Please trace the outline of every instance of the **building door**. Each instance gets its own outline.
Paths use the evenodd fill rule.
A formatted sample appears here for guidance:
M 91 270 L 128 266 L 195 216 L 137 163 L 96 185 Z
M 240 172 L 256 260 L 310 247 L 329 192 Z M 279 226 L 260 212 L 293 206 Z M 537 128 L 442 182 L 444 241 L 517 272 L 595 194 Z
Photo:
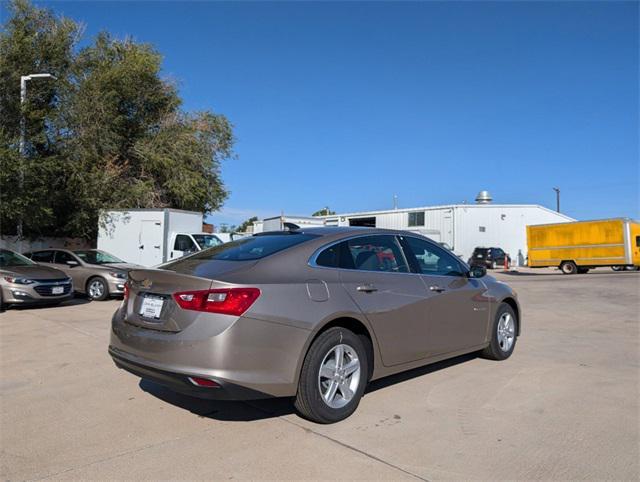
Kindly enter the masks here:
M 142 220 L 139 235 L 139 245 L 138 243 L 139 252 L 138 263 L 143 266 L 150 267 L 162 263 L 162 240 L 163 234 L 162 223 L 154 220 Z
M 453 213 L 450 209 L 449 212 L 445 212 L 443 216 L 441 235 L 440 242 L 445 243 L 452 248 L 455 249 L 453 232 L 454 228 L 453 217 Z

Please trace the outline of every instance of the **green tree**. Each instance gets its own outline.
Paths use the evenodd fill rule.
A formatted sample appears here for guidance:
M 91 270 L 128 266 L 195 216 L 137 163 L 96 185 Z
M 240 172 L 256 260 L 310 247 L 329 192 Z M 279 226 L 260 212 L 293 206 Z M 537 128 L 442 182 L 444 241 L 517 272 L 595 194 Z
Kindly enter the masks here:
M 0 233 L 15 233 L 18 218 L 24 218 L 24 232 L 33 235 L 43 234 L 56 225 L 56 207 L 63 184 L 64 158 L 59 140 L 61 135 L 60 118 L 62 114 L 61 95 L 67 87 L 73 61 L 73 51 L 79 39 L 81 27 L 69 19 L 54 16 L 49 10 L 34 8 L 25 0 L 19 0 L 10 4 L 11 15 L 0 32 Z M 57 80 L 43 79 L 28 81 L 26 102 L 22 110 L 20 99 L 20 77 L 36 73 L 51 73 Z M 20 120 L 23 113 L 25 121 L 26 158 L 19 157 Z M 21 172 L 24 180 L 22 190 L 19 181 Z
M 228 195 L 220 174 L 220 162 L 232 157 L 234 140 L 231 123 L 222 115 L 209 112 L 184 113 L 175 85 L 161 77 L 162 56 L 151 45 L 115 39 L 105 32 L 98 35 L 92 43 L 81 50 L 76 49 L 81 30 L 73 21 L 56 16 L 50 11 L 34 7 L 22 0 L 12 3 L 12 15 L 0 36 L 0 105 L 3 114 L 0 129 L 2 172 L 0 176 L 0 229 L 3 234 L 12 233 L 20 213 L 24 216 L 25 234 L 36 236 L 43 233 L 94 238 L 98 227 L 98 214 L 101 209 L 154 208 L 169 207 L 206 212 L 218 210 Z M 20 121 L 19 75 L 45 71 L 56 75 L 59 80 L 29 85 L 29 101 L 24 110 L 29 120 L 29 151 L 24 164 L 25 190 L 17 189 L 19 159 L 16 155 Z M 24 48 L 27 53 L 26 59 L 21 57 Z
M 337 212 L 333 211 L 328 207 L 325 207 L 313 213 L 312 216 L 318 216 L 335 215 L 336 213 Z
M 240 232 L 247 232 L 247 231 L 251 225 L 252 226 L 254 222 L 258 221 L 258 217 L 257 216 L 253 216 L 248 219 L 238 226 L 237 231 Z

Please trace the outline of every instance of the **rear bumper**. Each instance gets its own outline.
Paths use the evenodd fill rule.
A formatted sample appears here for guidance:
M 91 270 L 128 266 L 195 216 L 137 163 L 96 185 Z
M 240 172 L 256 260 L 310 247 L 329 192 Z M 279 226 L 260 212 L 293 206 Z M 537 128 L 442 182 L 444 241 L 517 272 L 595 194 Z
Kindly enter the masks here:
M 244 387 L 227 381 L 212 379 L 220 386 L 213 388 L 198 387 L 191 382 L 188 375 L 158 369 L 130 360 L 125 353 L 119 351 L 109 346 L 109 352 L 116 366 L 137 376 L 143 379 L 152 381 L 167 388 L 178 393 L 203 399 L 220 400 L 247 400 L 271 398 L 271 395 Z
M 228 399 L 247 399 L 294 396 L 297 390 L 298 370 L 303 351 L 311 332 L 300 328 L 246 317 L 235 318 L 227 315 L 205 314 L 198 315 L 190 325 L 178 332 L 162 331 L 134 325 L 125 320 L 125 310 L 121 308 L 113 316 L 109 352 L 117 366 L 143 378 L 148 378 L 177 391 L 200 397 Z M 187 377 L 198 377 L 212 380 L 221 385 L 221 389 L 196 387 Z

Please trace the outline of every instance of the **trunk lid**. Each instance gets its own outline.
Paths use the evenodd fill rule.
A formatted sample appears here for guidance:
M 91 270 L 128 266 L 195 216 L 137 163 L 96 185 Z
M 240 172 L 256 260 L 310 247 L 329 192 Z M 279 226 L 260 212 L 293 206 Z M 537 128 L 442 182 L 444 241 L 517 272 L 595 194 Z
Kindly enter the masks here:
M 174 293 L 186 291 L 206 290 L 225 285 L 223 277 L 228 274 L 246 270 L 252 267 L 257 261 L 226 261 L 212 260 L 208 261 L 183 259 L 178 262 L 169 264 L 162 269 L 134 269 L 128 272 L 129 284 L 129 298 L 127 302 L 125 320 L 130 324 L 154 330 L 172 332 L 178 332 L 186 328 L 200 316 L 211 316 L 197 311 L 185 310 L 179 307 L 173 298 Z
M 147 269 L 137 269 L 129 272 L 129 296 L 126 307 L 125 321 L 133 325 L 160 331 L 179 332 L 191 324 L 199 313 L 182 310 L 175 301 L 172 296 L 175 292 L 211 289 L 212 280 L 177 273 L 170 271 Z

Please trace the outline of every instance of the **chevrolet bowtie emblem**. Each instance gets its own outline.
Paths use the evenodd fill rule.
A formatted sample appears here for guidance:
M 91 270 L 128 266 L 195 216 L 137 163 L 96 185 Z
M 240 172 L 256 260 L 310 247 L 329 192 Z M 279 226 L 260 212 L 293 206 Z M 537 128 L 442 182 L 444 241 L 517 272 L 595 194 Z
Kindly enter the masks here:
M 149 279 L 145 279 L 140 282 L 140 286 L 143 288 L 147 289 L 151 288 L 152 284 L 153 284 L 151 280 Z

